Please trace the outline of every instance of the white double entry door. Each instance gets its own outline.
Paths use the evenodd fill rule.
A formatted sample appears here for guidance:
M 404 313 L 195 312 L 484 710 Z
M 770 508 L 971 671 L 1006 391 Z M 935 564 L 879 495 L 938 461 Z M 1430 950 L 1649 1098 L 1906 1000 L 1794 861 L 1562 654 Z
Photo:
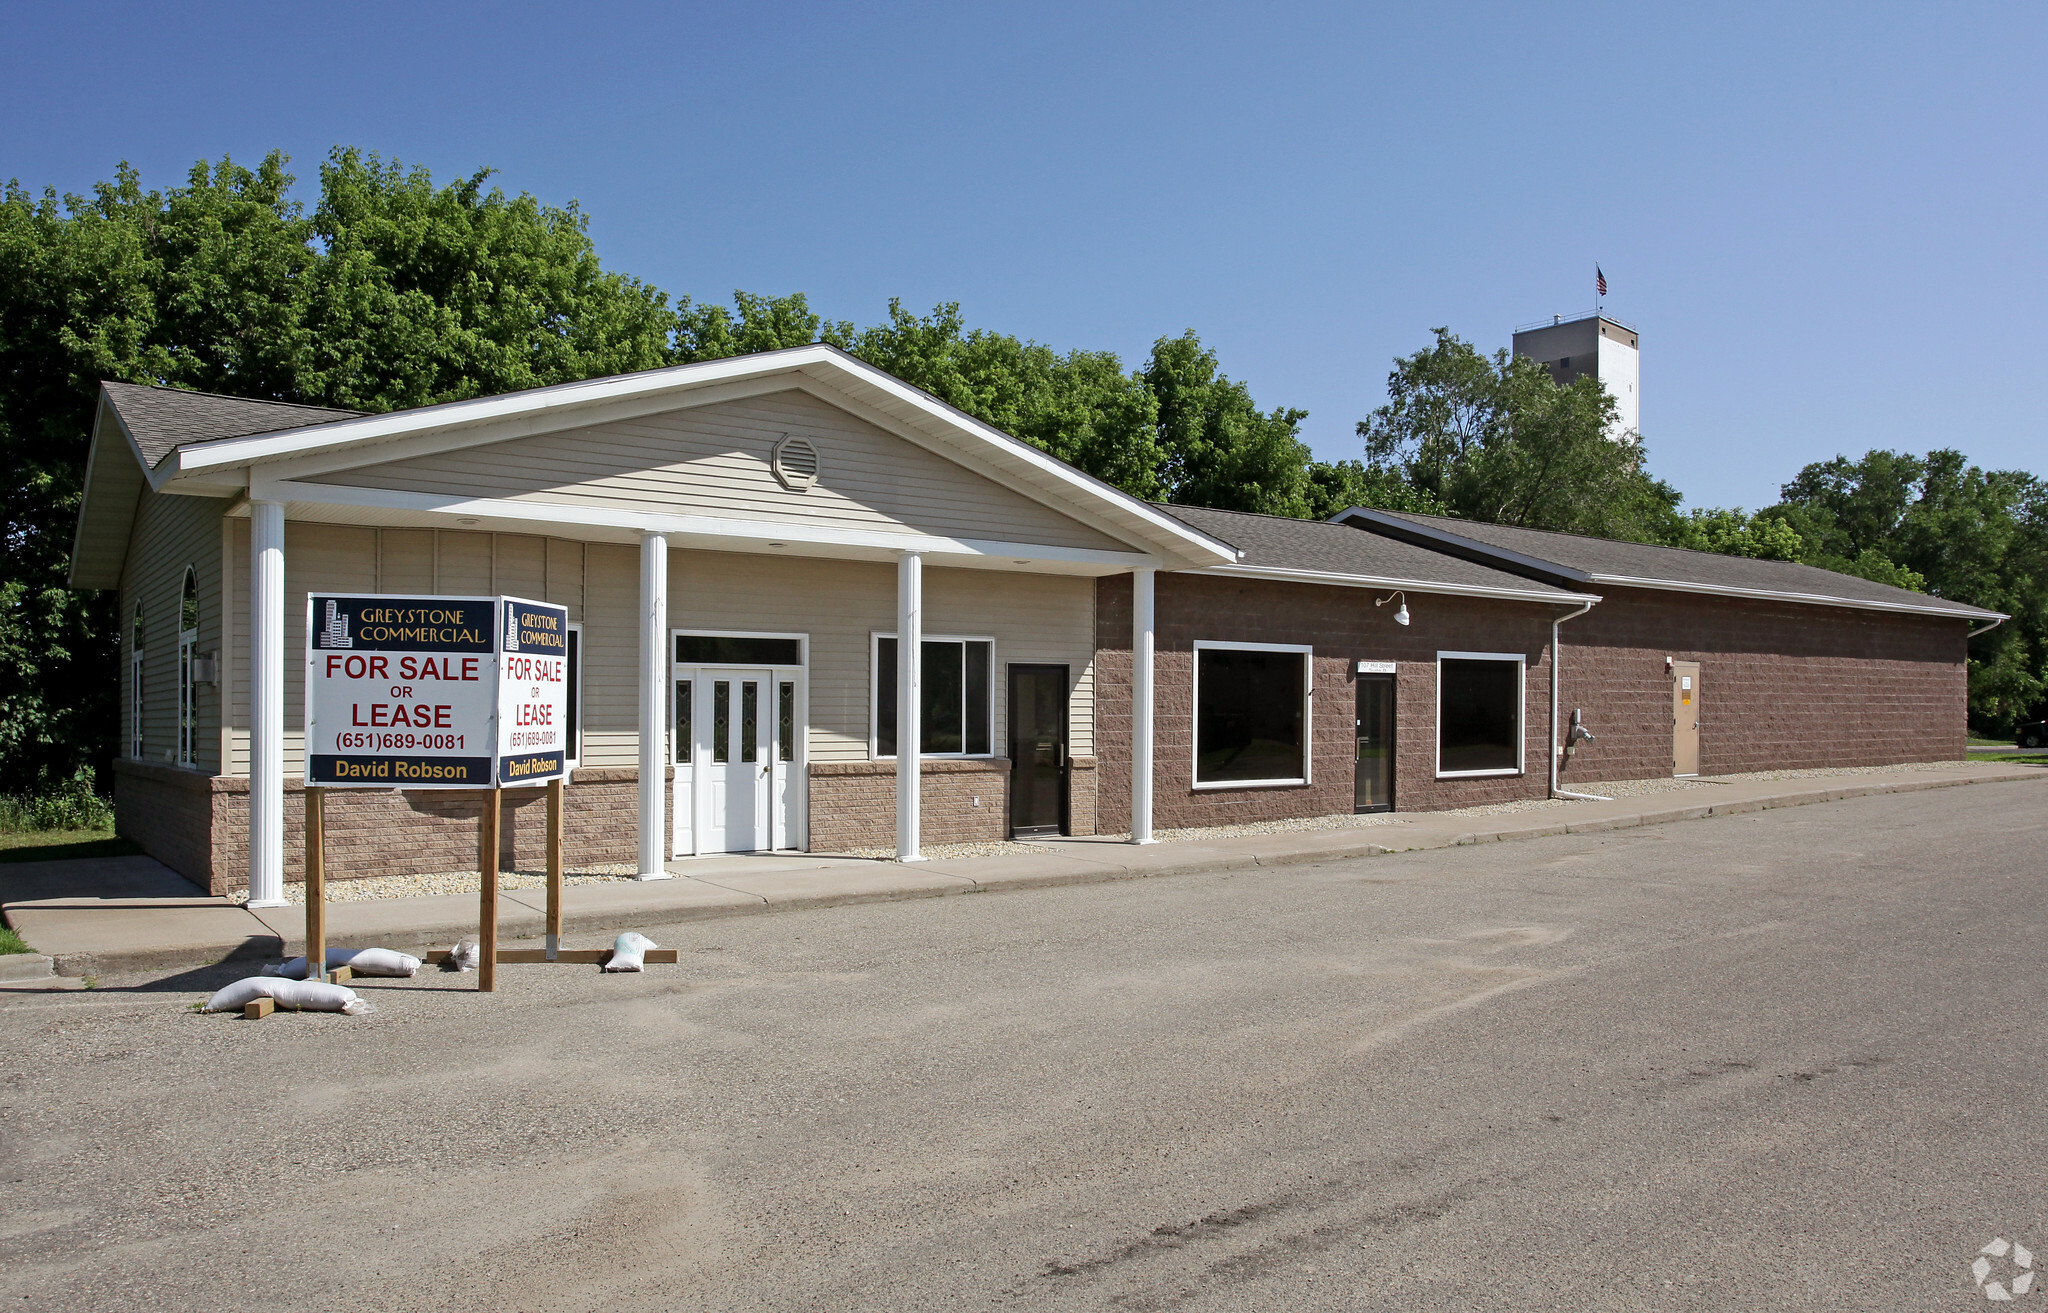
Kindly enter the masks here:
M 800 671 L 790 670 L 676 666 L 673 679 L 674 853 L 678 856 L 788 848 L 798 765 Z

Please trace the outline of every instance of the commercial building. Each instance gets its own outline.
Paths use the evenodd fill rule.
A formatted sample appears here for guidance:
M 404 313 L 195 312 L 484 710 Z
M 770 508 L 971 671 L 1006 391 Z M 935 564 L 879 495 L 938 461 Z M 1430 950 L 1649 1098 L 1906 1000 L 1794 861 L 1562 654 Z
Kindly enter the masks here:
M 1581 710 L 1595 737 L 1574 746 L 1566 778 L 1608 780 L 1960 759 L 1965 755 L 1968 696 L 1967 638 L 2006 619 L 1999 613 L 1794 562 L 1761 560 L 1442 518 L 1356 509 L 1334 518 L 1372 533 L 1568 589 L 1599 594 L 1601 603 L 1562 630 L 1561 695 L 1565 707 Z
M 1581 705 L 1598 737 L 1568 764 L 1576 779 L 1671 772 L 1655 748 L 1665 659 L 1699 662 L 1707 693 L 1700 742 L 1706 769 L 1961 755 L 1964 632 L 1993 615 L 1912 594 L 1853 600 L 1762 589 L 1676 596 L 1663 583 L 1535 557 L 1419 521 L 1314 523 L 1148 504 L 1129 497 L 831 347 L 813 346 L 374 416 L 111 383 L 103 386 L 72 568 L 74 586 L 119 590 L 123 632 L 119 829 L 204 886 L 273 903 L 296 871 L 307 594 L 520 596 L 568 608 L 572 645 L 568 858 L 626 864 L 647 878 L 692 855 L 779 848 L 920 855 L 923 845 L 1018 835 L 1128 833 L 1142 842 L 1154 827 L 1542 797 L 1552 786 L 1561 709 Z M 366 789 L 332 793 L 325 822 L 331 877 L 473 868 L 482 794 Z M 502 794 L 501 863 L 537 865 L 543 825 L 537 790 Z M 1795 696 L 1807 704 L 1771 712 L 1774 734 L 1725 748 L 1714 689 L 1744 709 Z M 1843 724 L 1881 695 L 1888 728 L 1844 735 Z M 1632 598 L 1609 628 L 1589 630 L 1621 592 Z

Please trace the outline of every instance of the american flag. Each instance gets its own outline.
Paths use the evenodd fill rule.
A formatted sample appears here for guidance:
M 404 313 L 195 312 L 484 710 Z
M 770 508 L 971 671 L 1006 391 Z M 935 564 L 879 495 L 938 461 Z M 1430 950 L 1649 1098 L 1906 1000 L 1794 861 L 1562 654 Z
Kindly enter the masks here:
M 1608 285 L 1604 275 L 1596 263 L 1596 286 L 1597 294 L 1604 297 L 1608 292 Z

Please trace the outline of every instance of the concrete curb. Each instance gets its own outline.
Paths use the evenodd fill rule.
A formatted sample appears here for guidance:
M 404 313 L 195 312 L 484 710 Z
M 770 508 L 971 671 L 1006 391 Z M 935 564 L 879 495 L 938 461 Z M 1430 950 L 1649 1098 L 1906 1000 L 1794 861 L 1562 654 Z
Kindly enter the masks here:
M 257 933 L 237 944 L 193 945 L 168 945 L 148 950 L 129 950 L 110 952 L 75 952 L 54 954 L 51 959 L 55 975 L 69 977 L 97 976 L 111 973 L 183 969 L 241 960 L 258 961 L 284 958 L 283 940 Z
M 0 983 L 16 983 L 50 978 L 56 975 L 51 957 L 35 953 L 15 954 L 0 955 Z
M 1426 812 L 1396 834 L 1378 826 L 1349 841 L 1331 838 L 1332 832 L 1292 832 L 1220 841 L 1140 848 L 1102 843 L 1081 854 L 936 861 L 913 869 L 878 864 L 872 874 L 849 878 L 842 872 L 788 876 L 769 882 L 770 892 L 742 887 L 743 880 L 685 877 L 653 885 L 585 886 L 577 892 L 599 904 L 565 908 L 564 933 L 586 935 L 776 912 L 1266 868 L 1279 868 L 1523 839 L 1597 833 L 1879 795 L 1911 793 L 1986 783 L 2048 781 L 2048 770 L 1990 776 L 1788 788 L 1782 792 L 1709 804 L 1652 806 L 1577 820 L 1532 817 L 1518 823 L 1511 814 L 1489 828 L 1432 828 Z M 303 911 L 290 907 L 247 914 L 251 932 L 239 944 L 167 944 L 144 951 L 73 952 L 42 959 L 63 976 L 190 967 L 232 960 L 272 958 L 291 950 Z M 472 900 L 457 910 L 449 899 L 431 908 L 405 909 L 398 902 L 330 904 L 329 942 L 353 938 L 430 958 L 474 929 Z M 500 935 L 506 943 L 538 937 L 544 905 L 541 891 L 526 889 L 504 893 Z M 402 924 L 408 910 L 421 920 Z M 1005 863 L 1015 872 L 987 868 Z

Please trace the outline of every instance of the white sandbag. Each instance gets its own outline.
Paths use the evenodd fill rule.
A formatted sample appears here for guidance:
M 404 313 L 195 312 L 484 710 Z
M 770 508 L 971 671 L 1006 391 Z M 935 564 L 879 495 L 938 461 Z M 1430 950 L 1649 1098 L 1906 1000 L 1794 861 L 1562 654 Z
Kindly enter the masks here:
M 611 956 L 604 965 L 603 970 L 607 972 L 638 972 L 644 970 L 644 953 L 659 946 L 652 940 L 636 932 L 625 932 L 618 936 Z
M 329 948 L 326 954 L 326 963 L 329 970 L 346 965 L 357 975 L 372 976 L 409 977 L 415 974 L 421 964 L 421 959 L 384 948 L 355 949 Z M 280 964 L 266 965 L 262 970 L 263 975 L 302 980 L 306 973 L 306 959 L 302 956 Z
M 341 1012 L 350 1015 L 358 1015 L 372 1010 L 371 1004 L 346 987 L 318 981 L 307 981 L 261 976 L 246 978 L 223 987 L 212 996 L 205 1008 L 207 1012 L 238 1012 L 247 1004 L 263 997 L 272 998 L 279 1009 Z
M 481 950 L 479 942 L 473 937 L 460 940 L 448 950 L 444 960 L 458 971 L 465 972 L 477 969 L 481 963 Z

